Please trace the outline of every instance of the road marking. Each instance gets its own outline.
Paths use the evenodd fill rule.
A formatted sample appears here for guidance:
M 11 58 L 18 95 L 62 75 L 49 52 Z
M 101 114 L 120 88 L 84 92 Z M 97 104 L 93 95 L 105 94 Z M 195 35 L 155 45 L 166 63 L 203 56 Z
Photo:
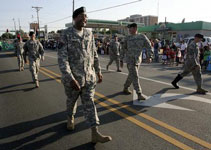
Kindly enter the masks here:
M 122 112 L 117 109 L 110 106 L 105 103 L 102 102 L 96 99 L 95 98 L 95 102 L 96 102 L 100 105 L 117 114 L 127 120 L 148 131 L 149 132 L 154 133 L 152 134 L 156 135 L 161 138 L 178 147 L 184 150 L 192 150 L 194 149 L 184 144 L 169 136 L 159 131 L 144 123 L 126 114 Z
M 143 79 L 149 81 L 158 83 L 170 86 L 172 87 L 173 86 L 169 83 L 165 82 L 152 79 L 140 76 L 138 77 L 141 79 Z M 190 88 L 184 86 L 180 86 L 180 88 L 181 88 L 192 91 L 196 91 L 196 89 Z M 51 55 L 47 55 L 47 57 L 56 58 L 57 60 L 57 57 Z M 121 72 L 116 72 L 118 73 L 125 75 L 128 75 L 128 73 Z M 110 69 L 109 70 L 109 71 L 114 72 L 115 72 L 117 71 Z M 211 95 L 210 91 L 209 93 L 205 93 L 208 95 Z M 102 68 L 102 69 L 107 71 L 107 69 L 106 68 Z
M 167 124 L 168 123 L 165 123 L 150 116 L 143 113 L 140 113 L 136 110 L 132 108 L 128 105 L 124 105 L 113 99 L 108 98 L 105 96 L 97 92 L 95 92 L 95 95 L 108 101 L 121 107 L 122 108 L 123 108 L 133 113 L 150 121 L 173 132 L 186 138 L 207 148 L 211 149 L 211 144 L 198 138 L 183 131 Z M 41 67 L 41 69 L 45 70 L 49 73 L 53 74 L 58 77 L 62 77 L 60 75 L 49 70 L 45 68 Z M 56 79 L 57 82 L 58 79 L 56 77 L 51 76 L 51 78 Z M 62 82 L 60 81 L 59 81 L 60 84 Z
M 95 95 L 112 103 L 113 104 L 117 105 L 121 108 L 123 108 L 141 117 L 154 123 L 171 131 L 186 138 L 207 148 L 211 149 L 211 144 L 196 137 L 190 134 L 185 132 L 170 125 L 168 125 L 168 124 L 154 118 L 146 114 L 138 112 L 138 111 L 132 108 L 128 105 L 125 105 L 121 103 L 116 100 L 109 98 L 105 96 L 104 95 L 97 92 L 95 92 Z
M 204 98 L 192 95 L 177 94 L 173 93 L 167 93 L 157 94 L 152 96 L 146 97 L 148 98 L 144 101 L 141 101 L 141 102 L 137 100 L 137 96 L 138 97 L 135 91 L 133 89 L 133 105 L 145 106 L 150 107 L 156 107 L 170 109 L 182 110 L 191 111 L 195 111 L 193 110 L 178 106 L 166 103 L 167 102 L 173 100 L 178 100 L 178 99 L 182 100 L 196 101 L 211 104 L 211 100 Z
M 154 82 L 162 84 L 167 85 L 172 87 L 172 84 L 165 82 L 152 79 L 143 77 L 141 76 L 139 76 L 140 79 L 144 79 L 145 80 Z M 196 91 L 196 89 L 186 87 L 182 86 L 179 87 L 181 88 L 192 91 Z M 119 73 L 125 75 L 129 76 L 128 75 L 128 73 L 121 72 L 117 72 L 114 70 L 109 69 L 109 71 Z M 208 95 L 211 95 L 210 91 L 209 93 L 205 93 Z M 108 70 L 106 68 L 102 68 L 104 70 Z

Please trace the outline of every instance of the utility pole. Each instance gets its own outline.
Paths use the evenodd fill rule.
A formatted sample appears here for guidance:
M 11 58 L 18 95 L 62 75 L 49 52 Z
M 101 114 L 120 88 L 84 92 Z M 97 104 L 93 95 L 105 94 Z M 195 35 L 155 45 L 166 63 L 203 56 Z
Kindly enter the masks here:
M 21 29 L 20 22 L 20 18 L 18 18 L 19 28 L 19 32 Z
M 42 10 L 42 7 L 33 7 L 32 5 L 32 8 L 36 9 L 37 15 L 38 28 L 38 31 L 40 31 L 39 18 L 39 12 L 41 8 Z
M 14 18 L 12 19 L 14 23 L 15 35 L 16 33 L 16 23 Z
M 73 10 L 72 14 L 73 14 L 74 10 L 75 1 L 73 0 L 73 6 L 72 10 Z M 72 26 L 73 24 L 73 17 L 72 19 Z

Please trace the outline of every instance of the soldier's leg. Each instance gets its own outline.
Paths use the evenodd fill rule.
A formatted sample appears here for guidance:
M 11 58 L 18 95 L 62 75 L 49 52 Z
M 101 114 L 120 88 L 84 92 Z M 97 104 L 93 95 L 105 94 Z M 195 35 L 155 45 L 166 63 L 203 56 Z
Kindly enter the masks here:
M 195 68 L 192 72 L 195 82 L 197 86 L 197 89 L 200 89 L 202 84 L 201 70 L 201 67 L 199 66 Z
M 38 75 L 40 67 L 40 59 L 37 59 L 36 62 L 36 71 L 37 75 Z
M 109 136 L 106 136 L 100 133 L 98 129 L 99 123 L 99 119 L 97 113 L 96 107 L 95 106 L 94 101 L 95 85 L 86 85 L 86 86 L 82 88 L 81 98 L 84 110 L 84 115 L 87 121 L 91 128 L 92 143 L 99 143 L 97 142 L 104 143 L 112 140 L 113 139 Z
M 21 66 L 23 70 L 24 68 L 24 58 L 22 54 L 21 56 Z
M 121 59 L 117 58 L 116 58 L 115 62 L 116 60 L 117 71 L 120 71 L 120 60 Z
M 35 82 L 39 80 L 38 79 L 36 71 L 37 71 L 36 68 L 36 62 L 31 60 L 29 62 L 29 69 L 32 75 L 32 79 L 34 83 Z
M 110 57 L 110 60 L 107 66 L 106 67 L 107 71 L 109 68 L 109 66 L 113 63 L 113 59 L 114 58 Z
M 83 106 L 84 114 L 85 118 L 90 126 L 93 127 L 99 125 L 99 119 L 97 113 L 97 112 L 94 101 L 95 85 L 86 85 L 86 86 L 82 88 L 81 93 L 81 99 Z
M 130 87 L 130 86 L 132 82 L 132 71 L 130 66 L 132 65 L 128 64 L 127 63 L 128 72 L 128 76 L 124 85 L 124 87 L 125 89 Z
M 138 72 L 139 66 L 137 65 L 132 65 L 131 64 L 130 69 L 132 73 L 132 81 L 134 88 L 135 89 L 137 94 L 141 94 L 142 92 L 141 86 L 140 85 Z
M 74 115 L 76 114 L 77 106 L 77 100 L 79 96 L 80 92 L 79 94 L 79 91 L 76 91 L 70 87 L 70 83 L 64 83 L 66 84 L 62 84 L 64 85 L 65 93 L 67 97 L 66 104 L 67 122 L 67 129 L 70 130 L 74 130 L 75 126 L 74 121 Z
M 17 55 L 18 65 L 20 72 L 21 70 L 21 55 Z

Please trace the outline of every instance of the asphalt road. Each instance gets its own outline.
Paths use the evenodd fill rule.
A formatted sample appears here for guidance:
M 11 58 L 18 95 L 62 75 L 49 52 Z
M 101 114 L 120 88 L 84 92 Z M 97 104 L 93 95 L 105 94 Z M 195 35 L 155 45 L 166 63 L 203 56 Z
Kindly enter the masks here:
M 199 95 L 195 93 L 195 83 L 191 75 L 183 79 L 180 83 L 181 87 L 179 90 L 173 89 L 170 83 L 181 69 L 181 67 L 174 67 L 164 66 L 160 64 L 143 64 L 140 69 L 140 79 L 143 92 L 149 99 L 141 103 L 135 100 L 136 95 L 123 95 L 122 90 L 128 72 L 125 64 L 122 73 L 115 72 L 116 68 L 115 63 L 110 67 L 110 71 L 106 71 L 105 68 L 108 61 L 108 56 L 100 56 L 100 60 L 103 74 L 103 83 L 97 85 L 95 100 L 99 117 L 101 121 L 100 131 L 104 133 L 112 136 L 113 140 L 107 143 L 93 145 L 90 141 L 91 133 L 84 119 L 80 100 L 79 100 L 76 118 L 76 129 L 72 132 L 66 130 L 65 97 L 63 86 L 60 81 L 61 74 L 57 64 L 57 56 L 55 51 L 46 51 L 45 61 L 41 63 L 41 68 L 39 76 L 40 84 L 40 88 L 36 89 L 32 82 L 31 75 L 28 69 L 28 65 L 25 66 L 25 71 L 19 72 L 18 70 L 16 57 L 12 56 L 12 52 L 0 52 L 0 150 L 96 150 L 183 150 L 207 150 L 211 148 L 211 73 L 203 73 L 204 82 L 203 87 L 209 90 L 208 95 Z

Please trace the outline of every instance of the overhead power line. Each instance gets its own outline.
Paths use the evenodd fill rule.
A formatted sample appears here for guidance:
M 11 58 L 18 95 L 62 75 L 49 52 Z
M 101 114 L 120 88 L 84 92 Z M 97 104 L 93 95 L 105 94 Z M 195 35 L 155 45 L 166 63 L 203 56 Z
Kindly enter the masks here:
M 143 1 L 141 0 L 137 0 L 135 1 L 134 1 L 126 3 L 113 6 L 105 8 L 100 9 L 87 12 L 88 13 L 92 13 L 106 10 L 115 8 L 127 5 L 139 2 Z M 72 17 L 73 16 L 68 16 L 57 20 L 46 23 L 43 24 L 49 24 L 61 21 Z

